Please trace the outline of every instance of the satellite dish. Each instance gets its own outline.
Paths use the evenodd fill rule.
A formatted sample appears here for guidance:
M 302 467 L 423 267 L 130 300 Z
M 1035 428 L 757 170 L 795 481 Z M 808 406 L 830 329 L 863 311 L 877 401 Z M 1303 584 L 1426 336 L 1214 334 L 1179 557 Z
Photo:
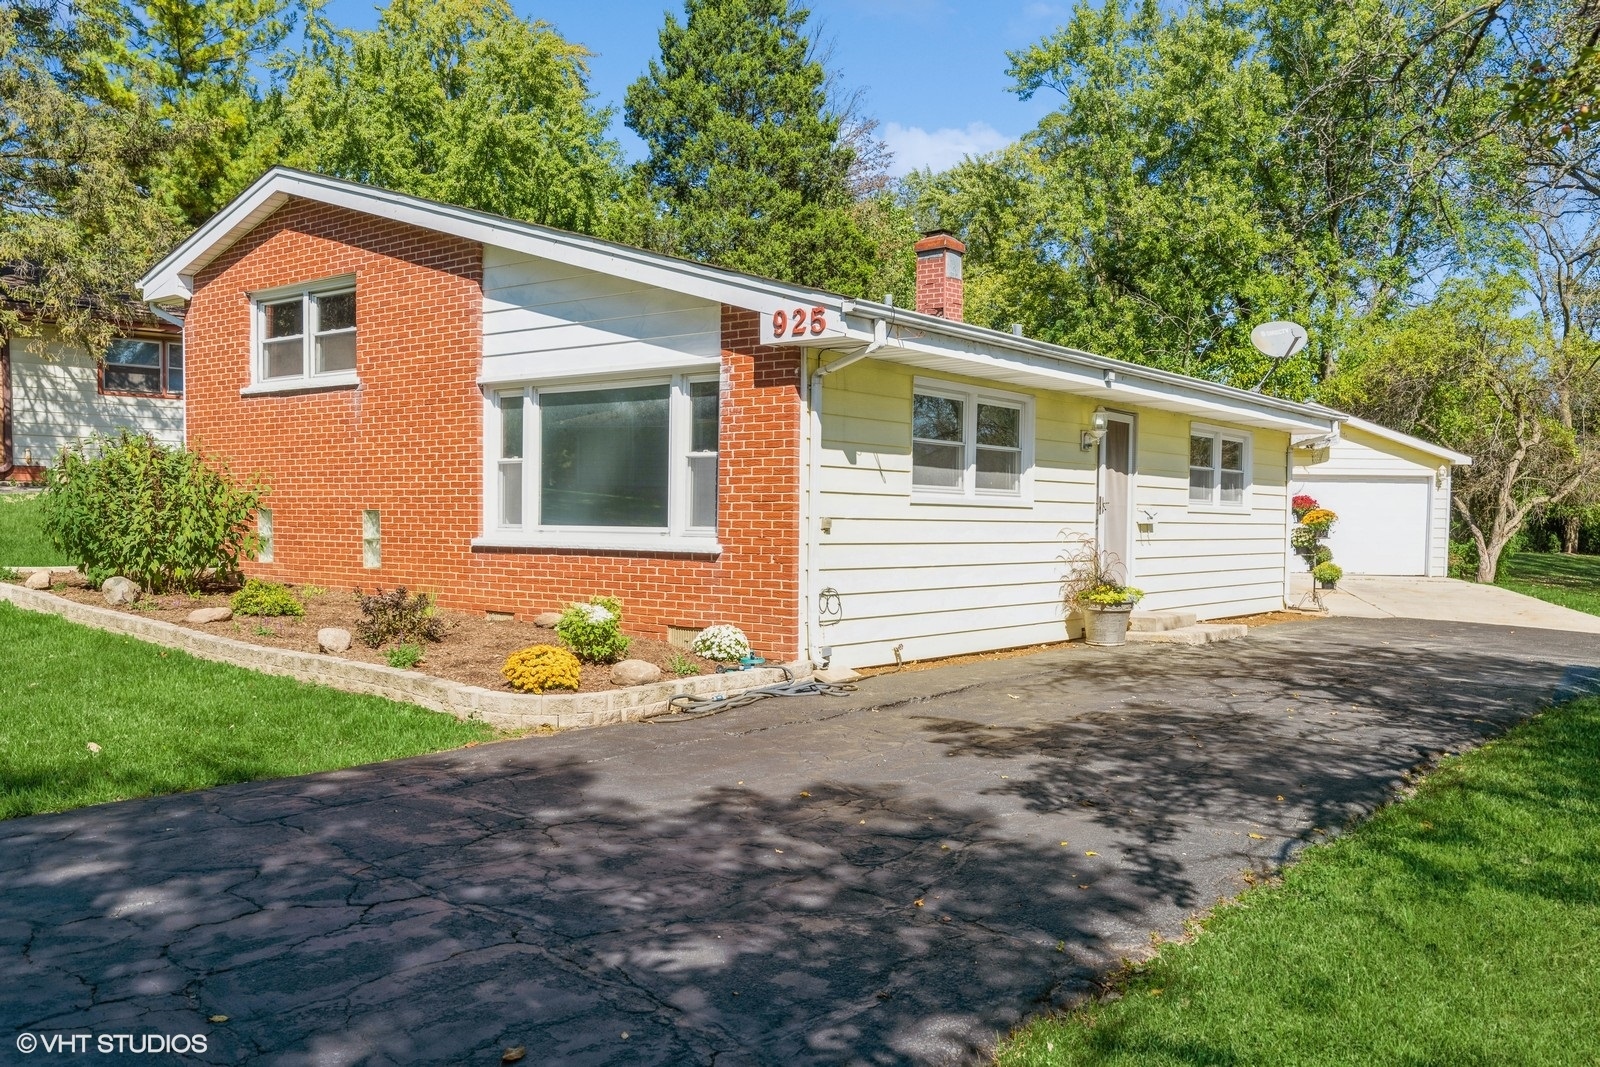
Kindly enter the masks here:
M 1250 337 L 1254 346 L 1265 355 L 1274 360 L 1282 360 L 1301 350 L 1307 341 L 1308 333 L 1303 327 L 1293 322 L 1280 320 L 1259 324 L 1252 331 Z

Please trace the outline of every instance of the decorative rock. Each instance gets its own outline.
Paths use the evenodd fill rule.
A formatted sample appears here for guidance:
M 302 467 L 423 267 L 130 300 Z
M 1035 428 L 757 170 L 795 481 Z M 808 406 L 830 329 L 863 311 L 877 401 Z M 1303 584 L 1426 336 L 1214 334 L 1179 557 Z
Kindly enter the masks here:
M 352 645 L 352 636 L 348 630 L 334 627 L 319 628 L 317 636 L 320 651 L 331 653 L 337 653 L 347 651 Z
M 34 590 L 45 590 L 50 588 L 53 576 L 53 572 L 47 569 L 35 571 L 29 575 L 24 584 L 26 588 Z
M 114 576 L 102 582 L 101 591 L 106 602 L 114 607 L 136 603 L 143 593 L 138 584 L 125 577 Z
M 852 682 L 862 677 L 859 673 L 849 668 L 837 667 L 813 671 L 813 678 L 818 681 L 831 684 L 843 684 Z
M 553 629 L 561 618 L 561 613 L 557 612 L 544 612 L 534 617 L 533 624 L 542 628 Z
M 231 619 L 233 614 L 231 608 L 224 606 L 202 608 L 191 611 L 186 618 L 187 622 L 193 624 L 203 624 L 227 621 Z
M 614 665 L 611 670 L 611 679 L 614 685 L 629 686 L 653 683 L 661 679 L 663 673 L 659 667 L 646 661 L 634 659 L 625 659 Z

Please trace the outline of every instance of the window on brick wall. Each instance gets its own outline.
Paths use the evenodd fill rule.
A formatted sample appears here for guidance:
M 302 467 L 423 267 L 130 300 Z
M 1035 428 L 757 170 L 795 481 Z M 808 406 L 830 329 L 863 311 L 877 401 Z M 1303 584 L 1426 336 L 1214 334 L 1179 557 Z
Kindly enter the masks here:
M 351 279 L 342 278 L 296 289 L 278 290 L 256 296 L 254 382 L 257 387 L 280 388 L 354 384 L 356 379 L 357 317 L 357 295 Z
M 122 338 L 113 341 L 106 351 L 100 367 L 100 389 L 101 393 L 177 397 L 183 393 L 183 347 L 181 342 L 138 338 Z
M 688 374 L 634 381 L 499 388 L 492 393 L 489 415 L 490 468 L 486 472 L 487 522 L 491 532 L 527 535 L 531 539 L 550 534 L 588 531 L 712 538 L 716 529 L 720 407 L 719 380 Z

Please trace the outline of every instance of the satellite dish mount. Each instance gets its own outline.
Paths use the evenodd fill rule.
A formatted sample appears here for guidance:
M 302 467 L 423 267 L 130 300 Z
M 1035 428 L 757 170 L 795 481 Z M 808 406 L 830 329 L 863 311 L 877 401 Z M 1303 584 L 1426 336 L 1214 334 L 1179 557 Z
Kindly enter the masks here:
M 1260 324 L 1253 328 L 1250 335 L 1252 344 L 1272 361 L 1268 371 L 1252 390 L 1259 393 L 1284 360 L 1304 349 L 1308 336 L 1306 329 L 1293 321 L 1277 320 Z

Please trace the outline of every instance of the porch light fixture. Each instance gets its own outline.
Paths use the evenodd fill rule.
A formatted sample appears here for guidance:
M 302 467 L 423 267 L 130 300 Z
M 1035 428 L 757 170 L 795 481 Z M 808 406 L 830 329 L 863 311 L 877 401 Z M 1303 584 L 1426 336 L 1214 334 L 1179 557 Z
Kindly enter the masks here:
M 1107 419 L 1105 411 L 1097 408 L 1092 414 L 1091 428 L 1083 431 L 1081 437 L 1081 450 L 1088 451 L 1094 449 L 1105 435 L 1107 431 Z

